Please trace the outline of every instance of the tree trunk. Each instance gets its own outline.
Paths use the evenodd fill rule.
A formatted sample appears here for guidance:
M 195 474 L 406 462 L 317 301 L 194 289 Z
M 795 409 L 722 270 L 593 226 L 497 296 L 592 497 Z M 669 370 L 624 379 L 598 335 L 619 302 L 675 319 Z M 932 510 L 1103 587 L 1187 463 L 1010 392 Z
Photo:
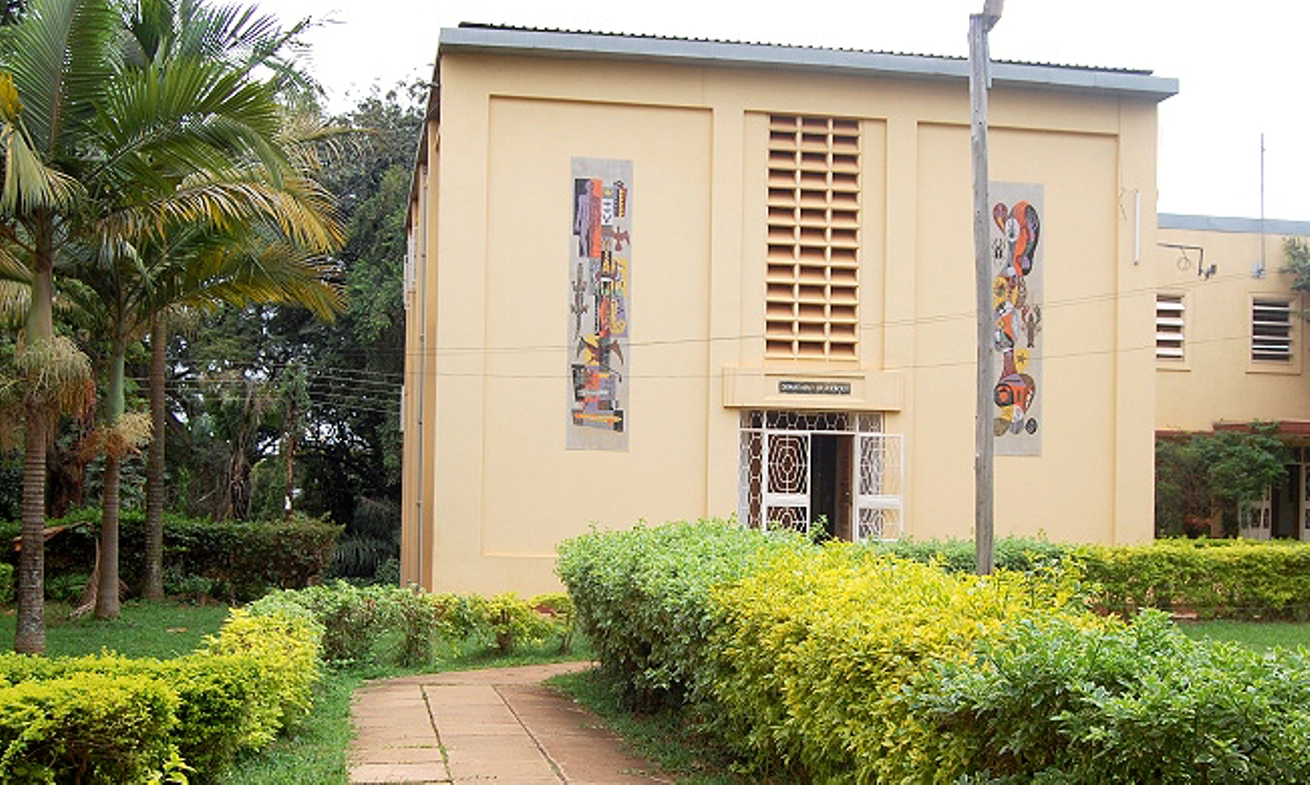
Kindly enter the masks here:
M 111 451 L 106 458 L 104 470 L 103 509 L 100 537 L 99 560 L 99 583 L 95 609 L 95 619 L 118 619 L 120 614 L 119 585 L 119 493 L 121 474 L 120 456 Z
M 165 435 L 166 419 L 165 396 L 165 378 L 167 327 L 166 317 L 162 314 L 156 317 L 151 334 L 151 357 L 149 391 L 152 425 L 152 437 L 148 450 L 146 472 L 145 562 L 144 595 L 147 600 L 160 600 L 164 597 L 162 571 L 163 516 L 165 497 L 164 477 L 165 465 Z
M 48 402 L 36 391 L 29 389 L 25 412 L 26 425 L 23 481 L 22 544 L 17 582 L 18 610 L 16 624 L 15 652 L 39 654 L 45 651 L 44 605 L 44 543 L 46 459 L 49 421 Z M 53 340 L 53 226 L 51 220 L 38 217 L 32 226 L 35 249 L 29 309 L 24 328 L 24 335 L 28 349 Z
M 290 409 L 285 440 L 285 464 L 286 476 L 285 480 L 284 523 L 290 522 L 293 512 L 294 476 L 295 453 L 297 444 L 296 433 L 296 405 L 294 399 L 290 403 Z
M 46 414 L 38 404 L 29 404 L 26 413 L 26 430 L 23 481 L 22 542 L 17 580 L 17 610 L 15 652 L 28 654 L 43 654 L 45 649 L 44 604 L 44 498 L 45 489 Z
M 109 438 L 103 478 L 102 519 L 100 536 L 99 589 L 96 604 L 95 619 L 117 619 L 120 613 L 119 598 L 119 533 L 121 461 L 124 444 L 120 438 Z M 111 364 L 106 407 L 106 425 L 110 430 L 118 426 L 125 408 L 125 342 L 119 337 L 115 342 L 114 356 Z

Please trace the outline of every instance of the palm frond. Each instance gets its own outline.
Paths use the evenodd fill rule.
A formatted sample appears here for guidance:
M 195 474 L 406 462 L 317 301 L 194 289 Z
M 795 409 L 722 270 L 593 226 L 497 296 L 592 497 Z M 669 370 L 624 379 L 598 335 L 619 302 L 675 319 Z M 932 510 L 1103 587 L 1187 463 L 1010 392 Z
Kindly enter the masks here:
M 65 209 L 75 201 L 80 191 L 80 186 L 74 179 L 47 165 L 31 144 L 22 122 L 22 104 L 11 74 L 0 71 L 0 152 L 3 156 L 3 182 L 0 188 L 0 213 L 11 215 L 23 214 L 39 208 Z
M 83 128 L 95 114 L 97 104 L 110 90 L 114 69 L 113 48 L 109 44 L 117 34 L 119 22 L 118 15 L 108 0 L 32 0 L 27 18 L 14 28 L 14 52 L 7 65 L 25 106 L 25 122 L 34 147 L 50 159 L 75 147 Z
M 0 280 L 0 323 L 10 329 L 18 329 L 26 315 L 28 306 L 30 302 L 30 286 L 11 280 Z

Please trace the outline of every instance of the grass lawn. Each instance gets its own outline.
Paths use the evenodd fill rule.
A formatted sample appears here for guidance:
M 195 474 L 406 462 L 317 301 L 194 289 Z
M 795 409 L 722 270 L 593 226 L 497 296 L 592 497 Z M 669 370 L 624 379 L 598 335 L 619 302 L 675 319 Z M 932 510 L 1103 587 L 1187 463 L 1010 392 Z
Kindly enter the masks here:
M 312 712 L 306 720 L 259 753 L 240 759 L 212 780 L 219 785 L 344 785 L 348 780 L 347 751 L 352 733 L 350 722 L 350 703 L 353 690 L 364 680 L 360 675 L 347 671 L 328 671 L 316 691 Z
M 440 650 L 431 668 L 402 670 L 397 668 L 369 667 L 345 670 L 327 669 L 316 692 L 313 710 L 308 718 L 258 754 L 238 760 L 230 769 L 216 774 L 212 781 L 221 785 L 344 785 L 347 781 L 347 751 L 351 736 L 350 701 L 354 689 L 366 679 L 391 677 L 426 671 L 462 670 L 590 659 L 593 653 L 585 640 L 575 640 L 571 652 L 561 654 L 555 641 L 539 647 L 524 647 L 512 655 L 502 656 L 488 650 L 485 643 L 469 641 Z M 69 605 L 48 603 L 46 611 L 47 657 L 94 655 L 105 648 L 129 657 L 169 658 L 184 655 L 196 649 L 207 635 L 216 635 L 228 615 L 226 605 L 202 605 L 167 601 L 158 603 L 131 601 L 123 604 L 119 621 L 98 621 L 88 617 L 71 619 Z M 15 632 L 15 615 L 12 609 L 0 612 L 0 651 L 12 651 Z
M 46 652 L 48 656 L 79 656 L 96 654 L 105 648 L 133 658 L 170 658 L 190 653 L 199 646 L 205 636 L 216 634 L 227 617 L 228 607 L 220 604 L 200 605 L 187 603 L 127 601 L 122 604 L 119 621 L 101 621 L 88 617 L 70 619 L 71 606 L 48 602 L 46 609 Z M 13 651 L 16 622 L 15 611 L 9 609 L 0 614 L 0 651 Z
M 1310 648 L 1310 623 L 1270 622 L 1251 622 L 1219 620 L 1199 622 L 1179 622 L 1178 627 L 1191 638 L 1234 642 L 1261 653 L 1277 647 L 1293 649 L 1299 646 Z

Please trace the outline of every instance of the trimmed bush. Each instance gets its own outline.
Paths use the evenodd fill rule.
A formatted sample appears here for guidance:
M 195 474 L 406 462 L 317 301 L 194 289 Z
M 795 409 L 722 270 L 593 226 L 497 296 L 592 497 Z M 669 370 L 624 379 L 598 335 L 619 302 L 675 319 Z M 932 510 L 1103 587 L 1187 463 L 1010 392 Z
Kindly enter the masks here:
M 594 532 L 560 543 L 557 571 L 575 601 L 579 625 L 591 641 L 603 669 L 624 689 L 626 701 L 645 707 L 680 703 L 686 695 L 702 686 L 708 673 L 707 645 L 718 624 L 711 601 L 712 587 L 744 577 L 760 560 L 777 551 L 813 548 L 803 539 L 761 533 L 724 520 L 700 520 L 611 532 Z
M 218 636 L 209 638 L 198 654 L 248 658 L 257 664 L 260 672 L 256 687 L 263 697 L 256 706 L 245 736 L 252 747 L 258 747 L 272 740 L 281 729 L 296 724 L 307 714 L 312 705 L 312 691 L 320 678 L 321 628 L 308 613 L 298 613 L 280 608 L 262 613 L 240 609 L 233 609 Z
M 1304 743 L 1310 732 L 1310 665 L 1303 655 L 1262 656 L 1229 644 L 1191 641 L 1158 612 L 1147 612 L 1128 625 L 1081 626 L 1063 618 L 1025 621 L 1010 628 L 1005 636 L 982 639 L 969 660 L 941 660 L 919 675 L 903 697 L 913 721 L 904 726 L 921 759 L 935 761 L 934 776 L 945 782 L 961 775 L 983 773 L 989 782 L 1310 782 L 1310 759 Z
M 757 780 L 825 783 L 924 782 L 990 783 L 1209 782 L 1310 782 L 1310 757 L 1303 742 L 1310 732 L 1310 661 L 1307 654 L 1256 655 L 1231 645 L 1192 642 L 1161 613 L 1149 612 L 1131 622 L 1090 613 L 1080 558 L 1029 557 L 1031 572 L 1000 571 L 988 577 L 946 571 L 926 547 L 914 562 L 867 546 L 777 539 L 720 522 L 700 522 L 581 537 L 561 545 L 560 571 L 605 667 L 635 702 L 679 707 L 736 754 L 742 771 Z M 1140 549 L 1167 566 L 1161 575 L 1206 577 L 1207 591 L 1218 592 L 1230 573 L 1188 573 L 1203 557 L 1239 562 L 1245 551 L 1290 567 L 1294 547 L 1168 545 Z M 1142 585 L 1119 591 L 1155 601 L 1191 590 L 1148 575 Z M 1258 601 L 1268 605 L 1287 601 L 1268 594 Z
M 930 760 L 906 743 L 907 710 L 900 698 L 902 690 L 928 662 L 964 662 L 975 641 L 997 635 L 1019 620 L 1055 616 L 1081 617 L 1090 625 L 1099 621 L 1083 612 L 1077 583 L 1071 579 L 1002 571 L 991 577 L 948 573 L 935 566 L 906 560 L 837 542 L 817 551 L 778 554 L 738 582 L 713 590 L 720 629 L 713 642 L 717 671 L 714 690 L 719 736 L 732 741 L 756 774 L 808 778 L 818 782 L 888 782 L 917 777 Z
M 358 663 L 418 665 L 430 662 L 437 639 L 451 630 L 451 625 L 429 595 L 409 588 L 377 586 L 361 587 L 339 580 L 332 583 L 293 591 L 275 591 L 249 606 L 253 613 L 260 614 L 286 608 L 308 614 L 323 631 L 322 657 L 327 663 L 338 666 Z
M 1203 618 L 1310 619 L 1310 542 L 1181 539 L 1165 540 L 1142 546 L 1085 546 L 1076 553 L 1089 582 L 1098 585 L 1097 602 L 1111 611 L 1130 614 L 1140 607 L 1193 612 Z
M 214 773 L 240 752 L 260 749 L 307 712 L 318 675 L 318 628 L 308 616 L 282 610 L 256 617 L 235 609 L 220 633 L 192 655 L 168 660 L 130 659 L 108 652 L 92 657 L 44 659 L 12 654 L 0 655 L 0 781 L 140 782 L 147 772 L 170 766 L 170 758 L 177 753 L 204 778 Z M 29 769 L 5 768 L 11 758 Z M 34 729 L 11 734 L 4 729 L 30 726 Z M 48 718 L 33 725 L 33 711 Z M 46 733 L 60 736 L 58 743 L 45 740 Z M 75 771 L 91 772 L 78 781 Z M 89 685 L 90 692 L 68 685 Z
M 868 548 L 918 562 L 935 563 L 950 572 L 973 573 L 976 567 L 976 546 L 972 540 L 953 539 L 924 541 L 908 540 L 869 543 Z M 1049 542 L 1045 539 L 1024 537 L 1002 537 L 994 540 L 994 567 L 998 569 L 1020 572 L 1026 572 L 1058 566 L 1065 561 L 1076 546 Z
M 177 695 L 165 683 L 145 676 L 81 673 L 42 681 L 25 681 L 0 688 L 0 781 L 20 783 L 44 782 L 115 783 L 142 782 L 151 771 L 163 765 L 170 755 L 169 733 L 176 724 Z

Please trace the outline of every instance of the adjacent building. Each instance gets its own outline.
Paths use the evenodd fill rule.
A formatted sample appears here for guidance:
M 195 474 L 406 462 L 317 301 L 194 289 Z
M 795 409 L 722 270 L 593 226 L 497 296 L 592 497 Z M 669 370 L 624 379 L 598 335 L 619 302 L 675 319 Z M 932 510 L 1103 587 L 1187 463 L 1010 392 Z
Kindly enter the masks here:
M 555 545 L 590 528 L 734 514 L 746 525 L 801 528 L 847 539 L 972 536 L 975 313 L 967 63 L 961 59 L 632 36 L 467 26 L 441 31 L 438 62 L 413 182 L 409 228 L 403 578 L 437 590 L 534 592 L 552 587 Z M 994 410 L 997 532 L 1114 544 L 1151 538 L 1156 385 L 1170 385 L 1150 337 L 1157 313 L 1156 106 L 1178 86 L 1148 72 L 997 62 L 990 102 Z
M 1306 366 L 1305 297 L 1294 289 L 1284 245 L 1288 238 L 1310 238 L 1310 222 L 1161 214 L 1157 238 L 1156 348 L 1156 424 L 1161 437 L 1247 428 L 1255 421 L 1273 424 L 1292 450 L 1284 481 L 1269 489 L 1263 501 L 1240 512 L 1240 536 L 1263 539 L 1282 538 L 1310 540 L 1310 369 Z

